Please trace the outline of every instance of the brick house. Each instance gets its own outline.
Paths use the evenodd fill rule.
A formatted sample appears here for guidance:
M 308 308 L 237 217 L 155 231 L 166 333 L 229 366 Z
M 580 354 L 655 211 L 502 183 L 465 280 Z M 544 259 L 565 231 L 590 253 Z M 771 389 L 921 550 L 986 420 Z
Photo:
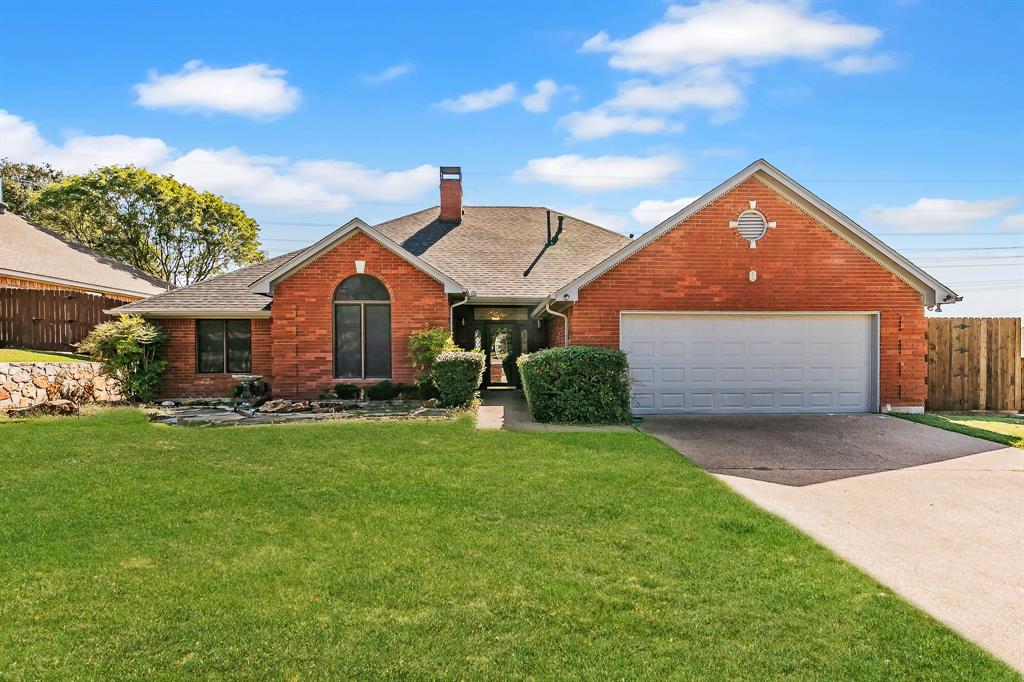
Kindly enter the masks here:
M 558 344 L 587 344 L 621 347 L 629 356 L 636 413 L 737 412 L 851 412 L 923 409 L 926 390 L 925 308 L 957 302 L 955 293 L 765 161 L 760 159 L 635 240 L 546 208 L 462 206 L 461 170 L 441 168 L 440 205 L 371 227 L 356 218 L 309 247 L 197 284 L 117 308 L 117 312 L 145 314 L 169 331 L 168 366 L 161 393 L 169 397 L 226 395 L 241 374 L 261 374 L 279 397 L 312 398 L 336 383 L 410 382 L 416 377 L 405 350 L 409 334 L 425 326 L 450 327 L 459 345 L 486 350 L 485 385 L 515 381 L 510 364 L 518 354 Z

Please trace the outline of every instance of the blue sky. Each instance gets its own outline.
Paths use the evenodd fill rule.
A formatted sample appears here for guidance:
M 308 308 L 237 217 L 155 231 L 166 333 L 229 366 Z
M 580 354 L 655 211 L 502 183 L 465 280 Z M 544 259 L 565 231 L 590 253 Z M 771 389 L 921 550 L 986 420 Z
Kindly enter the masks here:
M 463 166 L 466 204 L 547 205 L 628 233 L 641 233 L 760 156 L 767 159 L 962 293 L 966 300 L 946 312 L 961 315 L 1024 315 L 1024 170 L 1024 68 L 1018 52 L 1024 37 L 1024 2 L 922 2 L 777 3 L 747 1 L 691 3 L 371 3 L 347 6 L 294 3 L 7 3 L 3 9 L 5 58 L 0 64 L 0 155 L 81 171 L 97 164 L 133 162 L 180 178 L 237 202 L 260 222 L 266 248 L 272 255 L 301 247 L 355 216 L 374 222 L 436 204 L 438 164 Z

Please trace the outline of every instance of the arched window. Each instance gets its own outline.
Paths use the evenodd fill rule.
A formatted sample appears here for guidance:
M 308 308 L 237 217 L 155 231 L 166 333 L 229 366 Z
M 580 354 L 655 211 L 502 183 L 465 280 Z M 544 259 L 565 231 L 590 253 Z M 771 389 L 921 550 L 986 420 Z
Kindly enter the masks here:
M 354 275 L 344 280 L 337 288 L 334 295 L 334 371 L 336 378 L 369 378 L 388 379 L 391 375 L 391 321 L 390 296 L 385 286 L 376 278 L 366 275 Z

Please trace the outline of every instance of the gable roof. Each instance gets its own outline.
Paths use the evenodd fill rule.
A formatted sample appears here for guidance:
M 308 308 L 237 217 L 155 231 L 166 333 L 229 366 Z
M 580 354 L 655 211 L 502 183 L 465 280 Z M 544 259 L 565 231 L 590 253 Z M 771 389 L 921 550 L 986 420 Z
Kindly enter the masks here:
M 115 314 L 144 314 L 156 317 L 261 317 L 269 317 L 272 298 L 266 295 L 254 293 L 251 289 L 251 285 L 265 275 L 299 255 L 302 251 L 295 251 L 197 283 L 177 289 L 140 301 L 121 306 L 107 312 Z
M 77 243 L 58 233 L 34 224 L 22 217 L 9 211 L 4 211 L 0 216 L 0 274 L 35 280 L 118 296 L 145 297 L 168 291 L 169 284 L 119 260 L 106 256 L 95 250 Z
M 545 300 L 578 300 L 579 290 L 653 242 L 705 207 L 755 175 L 793 203 L 799 206 L 816 218 L 833 226 L 849 242 L 867 255 L 912 283 L 918 283 L 926 305 L 953 303 L 962 299 L 954 291 L 931 276 L 841 212 L 831 206 L 765 160 L 759 159 L 688 205 L 612 255 L 550 293 Z
M 551 210 L 552 233 L 557 229 L 559 215 L 564 215 L 563 229 L 556 244 L 546 248 L 548 208 L 542 207 L 465 206 L 461 223 L 440 222 L 438 206 L 376 225 L 378 231 L 403 247 L 457 280 L 471 290 L 475 299 L 520 299 L 538 302 L 554 288 L 579 275 L 630 243 L 630 238 L 574 217 Z
M 357 231 L 361 231 L 400 257 L 443 284 L 445 293 L 463 293 L 466 288 L 446 274 L 407 250 L 358 218 L 355 218 L 314 244 L 298 253 L 295 257 L 268 272 L 251 284 L 250 289 L 256 294 L 272 294 L 275 283 L 293 273 L 349 237 Z

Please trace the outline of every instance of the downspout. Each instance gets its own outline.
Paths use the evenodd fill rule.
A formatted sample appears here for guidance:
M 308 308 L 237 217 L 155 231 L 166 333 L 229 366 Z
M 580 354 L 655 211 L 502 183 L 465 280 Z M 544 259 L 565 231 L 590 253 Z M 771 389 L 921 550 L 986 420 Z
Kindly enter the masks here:
M 545 303 L 545 309 L 548 313 L 562 318 L 564 322 L 564 335 L 563 346 L 569 346 L 569 323 L 568 316 L 553 310 L 550 306 L 550 300 Z
M 470 291 L 465 291 L 463 300 L 455 303 L 450 306 L 450 331 L 453 337 L 455 332 L 454 321 L 454 309 L 459 306 L 466 304 L 469 300 L 470 296 Z

